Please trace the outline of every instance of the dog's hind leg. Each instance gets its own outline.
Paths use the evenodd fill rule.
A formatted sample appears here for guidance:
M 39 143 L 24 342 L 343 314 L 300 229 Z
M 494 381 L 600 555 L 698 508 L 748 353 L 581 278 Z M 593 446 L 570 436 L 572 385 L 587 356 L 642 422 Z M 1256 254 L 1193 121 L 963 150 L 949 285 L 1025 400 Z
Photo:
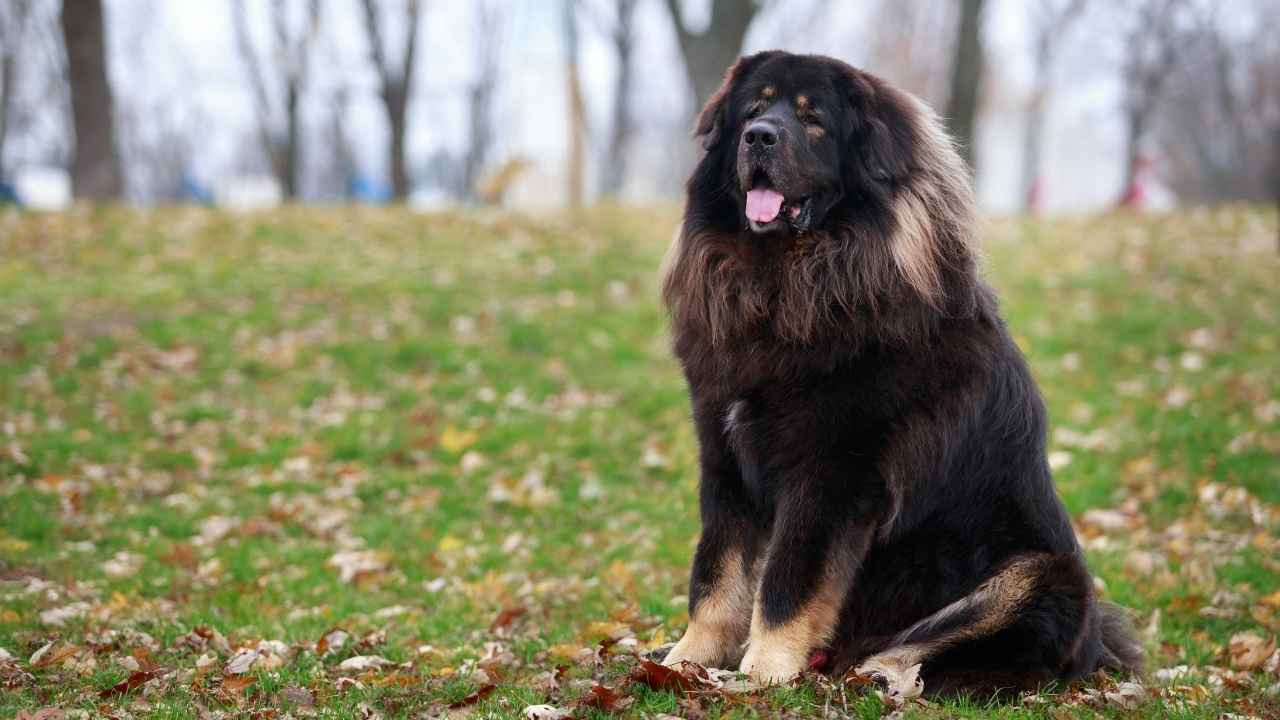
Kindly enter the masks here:
M 1091 580 L 1081 560 L 1075 556 L 1038 553 L 1014 557 L 968 595 L 913 624 L 889 641 L 885 649 L 860 662 L 855 671 L 862 675 L 890 677 L 920 663 L 926 694 L 944 694 L 958 691 L 989 694 L 1039 685 L 1054 679 L 1069 679 L 1089 673 L 1099 665 L 1102 646 L 1099 636 L 1099 620 Z

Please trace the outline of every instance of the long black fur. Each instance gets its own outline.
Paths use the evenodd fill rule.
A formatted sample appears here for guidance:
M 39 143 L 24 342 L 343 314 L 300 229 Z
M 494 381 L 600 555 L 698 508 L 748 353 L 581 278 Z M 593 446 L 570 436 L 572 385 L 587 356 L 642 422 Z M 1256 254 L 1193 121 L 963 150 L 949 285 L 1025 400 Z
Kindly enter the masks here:
M 770 552 L 758 578 L 760 607 L 768 623 L 783 623 L 800 611 L 833 561 L 851 578 L 829 646 L 835 673 L 850 668 L 924 617 L 969 594 L 1010 559 L 1031 554 L 1050 558 L 1029 602 L 1009 627 L 950 649 L 923 666 L 926 692 L 979 691 L 1078 678 L 1101 668 L 1137 672 L 1142 654 L 1120 609 L 1096 600 L 1090 575 L 1046 463 L 1046 411 L 1028 367 L 998 314 L 994 293 L 979 277 L 968 174 L 924 105 L 873 76 L 831 59 L 770 52 L 741 59 L 702 113 L 697 129 L 708 150 L 688 181 L 685 223 L 668 260 L 664 291 L 672 316 L 673 345 L 687 379 L 700 450 L 702 535 L 692 569 L 691 612 L 715 582 L 721 559 L 733 548 L 748 567 Z M 762 236 L 745 228 L 740 156 L 742 127 L 761 93 L 787 100 L 801 93 L 824 110 L 822 133 L 774 175 L 811 190 L 813 175 L 835 177 L 832 205 L 808 226 Z

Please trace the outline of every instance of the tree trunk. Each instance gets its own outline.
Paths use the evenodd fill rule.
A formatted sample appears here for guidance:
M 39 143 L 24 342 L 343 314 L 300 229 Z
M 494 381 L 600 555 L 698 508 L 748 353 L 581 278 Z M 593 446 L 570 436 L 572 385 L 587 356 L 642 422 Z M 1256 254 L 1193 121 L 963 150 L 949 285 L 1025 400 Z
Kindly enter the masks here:
M 68 71 L 75 141 L 72 169 L 72 187 L 74 197 L 98 201 L 117 200 L 122 195 L 123 183 L 120 161 L 115 143 L 113 103 L 107 70 L 103 5 L 101 0 L 64 0 L 60 14 L 60 20 L 68 62 Z
M 602 194 L 606 196 L 617 196 L 622 190 L 626 176 L 626 149 L 632 134 L 630 111 L 630 99 L 634 70 L 634 62 L 632 56 L 632 38 L 634 10 L 637 4 L 636 0 L 619 0 L 617 9 L 618 19 L 613 39 L 619 67 L 612 111 L 612 127 L 601 185 Z
M 286 90 L 286 110 L 287 126 L 283 161 L 279 171 L 283 194 L 286 200 L 295 200 L 298 196 L 298 164 L 301 151 L 300 144 L 300 90 L 296 82 L 290 81 Z
M 0 181 L 7 179 L 5 160 L 5 150 L 8 133 L 10 109 L 14 95 L 14 82 L 16 78 L 17 54 L 9 52 L 8 47 L 0 51 Z
M 758 9 L 755 0 L 712 0 L 711 19 L 706 30 L 698 34 L 691 33 L 685 26 L 679 0 L 667 0 L 668 9 L 675 27 L 687 74 L 695 96 L 694 115 L 702 107 L 721 82 L 726 71 L 739 56 L 747 30 Z
M 983 53 L 981 23 L 984 0 L 963 0 L 953 63 L 950 92 L 946 114 L 948 128 L 957 145 L 963 159 L 970 168 L 974 168 L 975 160 L 974 146 L 976 120 L 983 66 Z
M 566 47 L 566 77 L 569 121 L 568 125 L 569 143 L 567 178 L 567 198 L 570 208 L 582 207 L 584 197 L 585 173 L 585 108 L 578 65 L 579 45 L 574 0 L 563 0 L 563 18 Z
M 398 201 L 404 201 L 408 197 L 410 190 L 406 159 L 407 101 L 407 93 L 403 87 L 394 87 L 386 100 L 386 106 L 390 128 L 389 161 L 393 198 Z
M 1272 178 L 1274 195 L 1277 214 L 1277 253 L 1280 254 L 1280 123 L 1277 123 L 1274 133 L 1273 144 L 1273 174 Z
M 1046 36 L 1039 39 L 1033 70 L 1035 77 L 1033 83 L 1031 99 L 1028 105 L 1023 152 L 1022 182 L 1023 204 L 1023 212 L 1032 213 L 1039 211 L 1042 198 L 1041 170 L 1046 107 L 1049 90 L 1049 82 L 1051 54 L 1048 49 L 1049 40 Z
M 1138 186 L 1138 175 L 1141 158 L 1141 144 L 1145 134 L 1146 110 L 1130 110 L 1127 114 L 1125 128 L 1125 163 L 1124 182 L 1122 186 L 1122 193 L 1118 203 L 1119 207 L 1138 207 L 1141 203 L 1141 190 Z

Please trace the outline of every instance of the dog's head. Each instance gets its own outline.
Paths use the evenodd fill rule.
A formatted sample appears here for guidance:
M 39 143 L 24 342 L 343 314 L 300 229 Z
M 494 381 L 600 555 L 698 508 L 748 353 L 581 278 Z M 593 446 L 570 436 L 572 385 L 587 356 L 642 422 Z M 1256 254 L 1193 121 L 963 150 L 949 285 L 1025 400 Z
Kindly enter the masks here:
M 831 58 L 768 51 L 740 59 L 728 72 L 724 81 L 700 113 L 695 130 L 708 152 L 700 169 L 707 179 L 729 189 L 738 206 L 740 222 L 755 234 L 800 234 L 829 225 L 834 210 L 844 203 L 863 203 L 889 198 L 895 183 L 905 183 L 912 169 L 925 163 L 916 153 L 919 144 L 911 142 L 919 127 L 920 104 L 874 77 Z
M 971 189 L 967 170 L 931 110 L 913 96 L 836 59 L 771 51 L 739 59 L 701 113 L 694 129 L 707 151 L 689 179 L 685 223 L 666 260 L 664 293 L 677 327 L 713 340 L 760 335 L 766 328 L 778 338 L 809 343 L 823 334 L 904 336 L 941 315 L 956 316 L 972 312 L 977 284 Z

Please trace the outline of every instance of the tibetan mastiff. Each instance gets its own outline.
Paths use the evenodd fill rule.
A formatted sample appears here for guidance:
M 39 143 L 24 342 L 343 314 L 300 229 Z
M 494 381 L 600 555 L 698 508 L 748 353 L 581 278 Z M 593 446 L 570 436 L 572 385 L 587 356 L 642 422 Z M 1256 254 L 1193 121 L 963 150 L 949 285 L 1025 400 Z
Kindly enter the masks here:
M 702 533 L 690 571 L 689 628 L 664 661 L 739 668 L 761 682 L 782 682 L 811 667 L 887 678 L 918 665 L 926 693 L 996 693 L 1082 677 L 1098 669 L 1137 672 L 1142 656 L 1122 609 L 1098 599 L 1068 515 L 1054 489 L 1046 459 L 1046 411 L 1027 366 L 999 316 L 994 293 L 980 278 L 969 173 L 929 108 L 907 93 L 835 59 L 773 51 L 739 59 L 699 116 L 695 131 L 706 150 L 688 182 L 684 223 L 664 265 L 664 292 L 672 323 L 673 345 L 687 380 L 699 446 Z

